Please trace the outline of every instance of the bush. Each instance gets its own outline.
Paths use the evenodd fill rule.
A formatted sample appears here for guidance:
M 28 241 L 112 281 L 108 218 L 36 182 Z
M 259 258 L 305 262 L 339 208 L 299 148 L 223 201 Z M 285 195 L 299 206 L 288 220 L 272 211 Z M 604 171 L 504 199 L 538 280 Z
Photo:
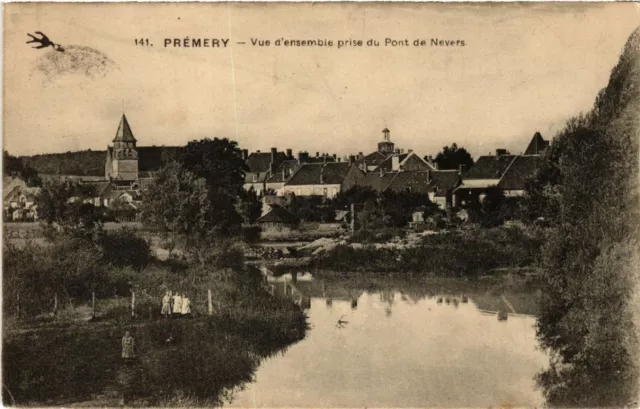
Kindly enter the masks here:
M 358 249 L 348 245 L 339 245 L 321 255 L 311 262 L 314 268 L 345 272 L 401 272 L 450 276 L 471 276 L 485 273 L 496 268 L 533 266 L 537 264 L 541 256 L 541 247 L 544 240 L 540 230 L 534 229 L 527 230 L 517 227 L 486 229 L 474 227 L 467 230 L 425 236 L 419 245 L 411 247 L 385 247 L 377 248 L 372 244 Z M 376 233 L 364 229 L 352 236 L 351 241 L 357 239 L 362 243 L 389 242 L 394 237 L 403 236 L 405 231 L 393 229 L 384 229 Z
M 123 267 L 128 266 L 138 270 L 141 270 L 149 264 L 151 257 L 151 252 L 149 240 L 139 236 L 134 232 L 123 228 L 119 231 L 109 232 L 102 237 L 100 244 L 103 249 L 103 261 L 117 267 Z
M 389 242 L 396 238 L 403 239 L 406 235 L 406 231 L 399 228 L 382 228 L 378 229 L 362 229 L 358 230 L 347 239 L 351 243 L 384 243 Z
M 243 239 L 244 241 L 248 243 L 255 243 L 260 240 L 262 230 L 260 226 L 256 225 L 252 226 L 242 227 Z

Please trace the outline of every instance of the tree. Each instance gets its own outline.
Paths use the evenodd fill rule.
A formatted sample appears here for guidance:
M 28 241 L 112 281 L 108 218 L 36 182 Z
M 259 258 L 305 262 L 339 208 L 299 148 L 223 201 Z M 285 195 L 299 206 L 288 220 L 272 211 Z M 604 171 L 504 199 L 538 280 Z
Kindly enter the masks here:
M 370 201 L 377 200 L 378 194 L 371 186 L 367 186 L 356 185 L 345 191 L 340 191 L 331 201 L 331 205 L 337 210 L 348 210 L 351 204 L 361 204 Z
M 179 162 L 184 169 L 189 171 L 197 177 L 205 180 L 210 192 L 225 193 L 236 197 L 242 193 L 245 171 L 248 170 L 242 156 L 242 152 L 235 141 L 216 138 L 212 139 L 206 138 L 201 140 L 189 142 L 179 156 Z
M 321 222 L 326 213 L 325 209 L 327 205 L 325 198 L 321 195 L 303 196 L 299 196 L 291 195 L 290 199 L 287 205 L 287 210 L 296 215 L 301 221 L 312 222 Z
M 358 229 L 371 230 L 379 229 L 385 227 L 384 220 L 384 213 L 380 205 L 377 201 L 367 201 L 360 212 L 358 212 L 355 219 Z
M 481 211 L 480 220 L 480 224 L 484 227 L 494 227 L 504 223 L 503 206 L 505 202 L 505 195 L 499 187 L 495 186 L 490 186 L 485 192 L 485 197 L 481 200 L 480 213 Z
M 638 203 L 638 113 L 640 105 L 640 28 L 631 35 L 617 66 L 613 69 L 608 85 L 599 95 L 592 111 L 569 121 L 563 130 L 553 139 L 555 154 L 544 157 L 548 167 L 553 170 L 546 180 L 541 178 L 541 186 L 552 187 L 557 194 L 553 210 L 557 227 L 551 231 L 543 253 L 543 280 L 545 285 L 537 325 L 537 334 L 541 345 L 550 351 L 551 361 L 548 369 L 539 374 L 538 380 L 550 406 L 622 406 L 637 397 L 638 375 L 635 360 L 638 343 L 633 306 L 634 265 L 638 263 L 638 239 L 640 235 Z M 541 209 L 548 209 L 543 191 Z
M 94 198 L 95 190 L 93 186 L 67 180 L 53 180 L 44 184 L 39 193 L 37 199 L 38 205 L 37 209 L 39 218 L 45 225 L 46 231 L 50 234 L 60 233 L 95 241 L 102 232 L 101 215 L 92 203 L 85 203 L 85 199 Z
M 169 253 L 171 253 L 175 246 L 177 237 L 181 237 L 191 243 L 198 243 L 205 238 L 216 222 L 212 215 L 212 204 L 203 178 L 198 178 L 192 173 L 184 169 L 176 162 L 172 162 L 159 171 L 143 194 L 143 203 L 140 214 L 140 219 L 144 225 L 158 229 L 166 240 L 170 243 Z
M 3 167 L 4 175 L 18 177 L 24 180 L 29 187 L 42 186 L 42 181 L 35 169 L 25 164 L 22 159 L 12 156 L 7 151 L 3 151 Z
M 260 217 L 262 209 L 262 204 L 258 198 L 255 191 L 252 186 L 248 191 L 242 191 L 240 197 L 241 201 L 240 204 L 240 210 L 239 212 L 242 216 L 246 224 L 247 223 L 252 223 Z
M 462 147 L 459 148 L 455 142 L 452 145 L 443 147 L 442 151 L 437 154 L 434 160 L 438 167 L 438 169 L 447 170 L 458 170 L 462 164 L 465 169 L 469 169 L 474 163 L 472 156 Z

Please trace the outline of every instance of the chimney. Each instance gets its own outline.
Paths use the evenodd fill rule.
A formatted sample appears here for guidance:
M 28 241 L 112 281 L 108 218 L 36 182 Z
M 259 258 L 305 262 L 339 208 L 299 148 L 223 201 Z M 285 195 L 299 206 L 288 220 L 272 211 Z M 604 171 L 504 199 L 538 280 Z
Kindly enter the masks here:
M 316 158 L 318 158 L 320 156 L 318 151 L 317 153 L 316 151 Z
M 248 155 L 248 151 L 247 149 L 243 149 L 242 152 L 242 156 L 244 161 L 245 159 L 245 162 L 248 158 L 249 154 Z
M 358 156 L 358 160 L 359 159 L 364 157 L 363 152 L 359 152 Z
M 287 159 L 292 159 L 293 157 L 292 153 L 292 149 L 286 149 L 286 153 Z
M 400 168 L 400 160 L 399 156 L 395 155 L 393 156 L 392 157 L 392 171 L 398 171 Z
M 349 165 L 352 165 L 355 161 L 355 157 L 354 155 L 350 155 L 349 158 Z
M 505 149 L 496 149 L 496 157 L 498 158 L 503 155 L 505 155 L 507 154 L 507 150 Z
M 411 154 L 409 153 L 413 153 L 413 149 L 408 149 L 408 153 Z
M 276 156 L 277 154 L 277 148 L 273 147 L 271 149 L 271 163 L 275 163 Z
M 460 164 L 459 167 L 458 172 L 461 176 L 466 170 L 466 166 L 464 164 Z
M 332 154 L 334 162 L 338 161 L 337 160 L 337 154 L 333 154 L 333 156 Z

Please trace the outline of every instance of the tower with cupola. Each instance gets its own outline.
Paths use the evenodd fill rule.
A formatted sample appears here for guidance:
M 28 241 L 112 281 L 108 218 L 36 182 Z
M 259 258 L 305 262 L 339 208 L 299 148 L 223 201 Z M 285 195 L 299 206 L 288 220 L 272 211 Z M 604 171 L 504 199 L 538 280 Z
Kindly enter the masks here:
M 390 132 L 388 128 L 384 128 L 382 132 L 383 132 L 383 139 L 382 141 L 378 143 L 378 152 L 382 153 L 383 155 L 388 156 L 394 153 L 394 150 L 395 146 L 393 142 L 391 142 L 390 137 Z

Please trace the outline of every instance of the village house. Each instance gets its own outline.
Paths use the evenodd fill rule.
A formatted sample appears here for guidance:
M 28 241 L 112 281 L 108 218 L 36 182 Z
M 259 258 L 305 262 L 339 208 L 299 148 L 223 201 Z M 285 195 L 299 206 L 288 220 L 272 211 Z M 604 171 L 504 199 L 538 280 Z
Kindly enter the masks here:
M 4 200 L 3 204 L 5 216 L 8 219 L 12 221 L 34 221 L 38 219 L 37 210 L 37 196 L 39 192 L 39 188 L 31 188 L 18 183 L 8 192 L 4 191 Z
M 386 172 L 403 171 L 433 171 L 437 169 L 410 149 L 407 153 L 401 153 L 399 151 L 391 155 L 381 163 L 377 169 L 377 171 L 382 170 Z
M 271 233 L 288 233 L 298 228 L 300 221 L 298 217 L 283 207 L 283 205 L 272 200 L 270 203 L 263 202 L 263 214 L 255 222 L 261 227 L 262 232 Z
M 286 152 L 280 152 L 274 147 L 268 152 L 263 152 L 257 151 L 249 154 L 247 150 L 243 150 L 243 157 L 248 169 L 245 173 L 244 189 L 247 190 L 253 189 L 259 196 L 275 187 L 276 188 L 282 187 L 281 185 L 267 186 L 267 179 L 272 178 L 277 172 L 284 161 L 289 160 L 293 160 L 292 150 L 288 148 Z
M 26 182 L 22 179 L 18 177 L 9 176 L 5 176 L 3 179 L 3 201 L 6 206 L 6 201 L 7 197 L 11 194 L 16 187 L 27 187 Z
M 370 187 L 379 192 L 383 192 L 389 190 L 399 192 L 405 191 L 410 192 L 428 194 L 430 200 L 444 210 L 453 206 L 453 193 L 455 189 L 459 184 L 460 176 L 458 171 L 454 170 L 400 170 L 387 172 L 382 167 L 376 172 L 371 172 L 366 175 L 364 180 L 361 185 Z
M 363 181 L 365 177 L 365 173 L 359 168 L 355 162 L 353 155 L 347 162 L 305 163 L 301 164 L 286 182 L 283 187 L 278 193 L 280 196 L 289 194 L 293 194 L 297 196 L 312 196 L 317 195 L 329 198 L 333 198 L 341 191 L 345 191 Z
M 249 154 L 247 150 L 243 150 L 243 154 L 248 170 L 245 174 L 244 190 L 248 190 L 253 189 L 259 196 L 276 194 L 276 192 L 281 192 L 286 182 L 295 172 L 301 164 L 309 164 L 330 163 L 342 161 L 336 154 L 332 154 L 316 152 L 315 156 L 310 156 L 308 152 L 304 151 L 300 151 L 297 158 L 293 157 L 291 149 L 287 149 L 286 152 L 278 152 L 276 148 L 272 148 L 269 153 L 263 153 L 259 151 Z
M 513 155 L 504 149 L 496 149 L 495 155 L 481 156 L 469 170 L 463 174 L 461 185 L 456 190 L 456 197 L 461 203 L 475 201 L 480 201 L 484 198 L 485 192 L 491 186 L 498 186 L 507 197 L 519 197 L 524 194 L 526 179 L 535 174 L 542 161 L 542 155 L 549 145 L 549 141 L 544 140 L 540 133 L 536 132 L 524 153 L 520 155 Z

